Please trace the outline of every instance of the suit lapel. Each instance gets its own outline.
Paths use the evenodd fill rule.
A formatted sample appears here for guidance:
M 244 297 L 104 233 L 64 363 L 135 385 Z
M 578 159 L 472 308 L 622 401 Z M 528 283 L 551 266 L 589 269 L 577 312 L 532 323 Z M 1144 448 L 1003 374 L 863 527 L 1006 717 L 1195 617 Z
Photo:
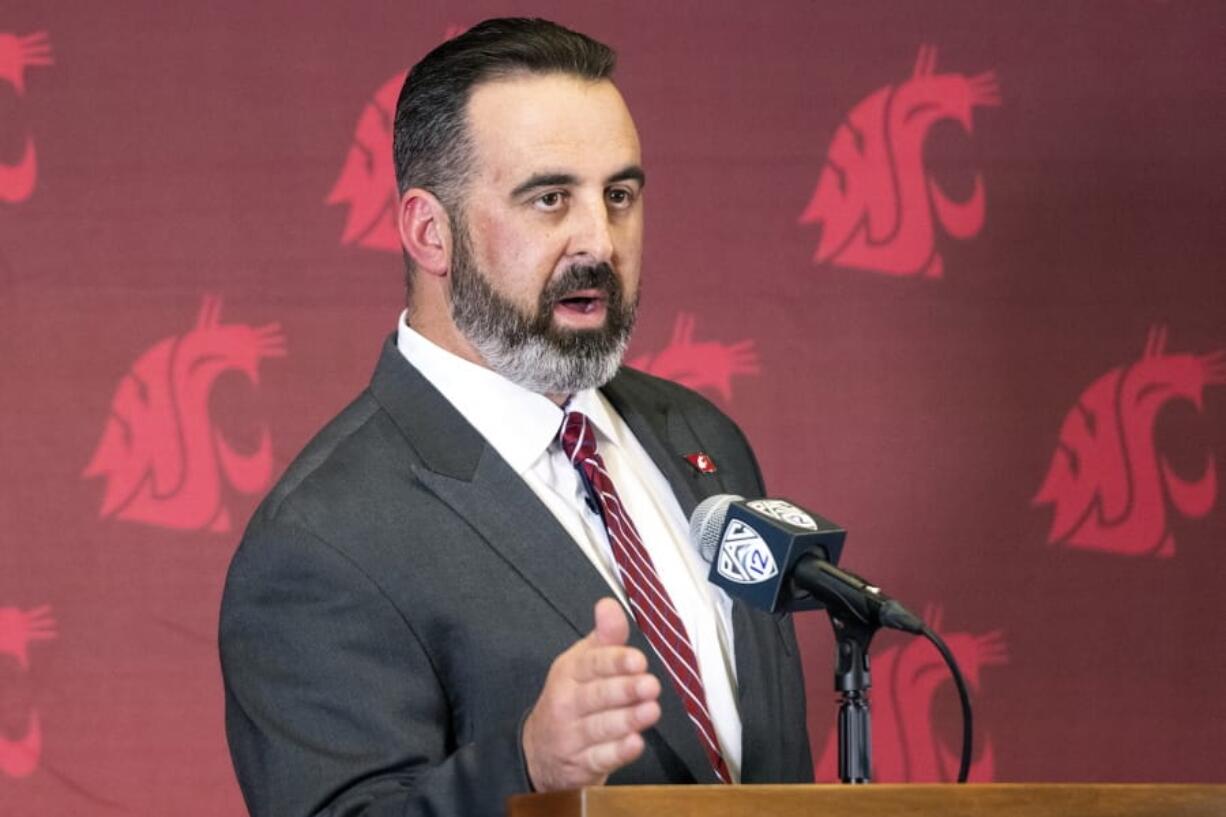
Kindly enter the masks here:
M 730 493 L 719 470 L 712 474 L 702 474 L 685 461 L 686 454 L 708 450 L 679 411 L 666 403 L 646 400 L 635 394 L 634 385 L 623 374 L 602 390 L 668 481 L 686 517 L 691 517 L 697 504 L 716 493 Z M 766 740 L 771 723 L 765 686 L 769 657 L 762 655 L 754 625 L 755 619 L 763 616 L 737 599 L 733 599 L 732 618 L 737 684 L 737 701 L 742 723 L 742 780 L 770 779 L 763 768 Z
M 649 400 L 638 394 L 626 375 L 619 375 L 602 390 L 607 399 L 633 432 L 635 436 L 669 483 L 687 520 L 698 503 L 710 496 L 725 491 L 720 472 L 705 475 L 688 465 L 684 458 L 686 454 L 702 450 L 700 442 L 682 415 L 666 403 Z
M 686 454 L 705 450 L 682 413 L 666 403 L 653 401 L 638 394 L 627 375 L 620 375 L 602 390 L 607 399 L 625 422 L 669 483 L 686 518 L 690 517 L 698 503 L 710 496 L 726 490 L 720 474 L 701 474 L 684 460 Z M 718 783 L 717 778 L 678 695 L 670 684 L 664 684 L 673 706 L 663 708 L 661 729 L 685 760 L 699 783 Z M 737 608 L 740 602 L 733 602 L 734 640 L 736 644 L 739 698 L 739 678 L 746 671 L 740 659 L 741 644 L 750 639 L 750 632 L 738 620 Z M 667 673 L 662 664 L 636 627 L 637 645 L 653 661 L 653 673 Z M 745 731 L 743 702 L 738 702 Z M 667 674 L 659 674 L 663 681 Z
M 582 636 L 592 628 L 592 600 L 608 593 L 608 586 L 577 547 L 551 547 L 550 543 L 571 542 L 570 535 L 517 474 L 502 459 L 438 391 L 401 356 L 391 340 L 385 346 L 371 386 L 372 393 L 387 410 L 424 463 L 414 467 L 415 474 L 424 485 L 471 526 L 496 551 Z
M 389 413 L 424 464 L 414 468 L 418 480 L 462 518 L 496 551 L 573 627 L 577 637 L 587 634 L 593 625 L 592 608 L 596 598 L 612 595 L 609 586 L 577 546 L 551 547 L 550 543 L 572 543 L 572 538 L 527 485 L 422 375 L 406 362 L 391 339 L 385 345 L 371 385 L 372 394 Z M 654 729 L 683 762 L 697 783 L 714 783 L 718 781 L 663 664 L 638 628 L 631 626 L 630 644 L 647 655 L 651 672 L 662 681 L 661 720 Z M 670 420 L 658 411 L 638 411 L 629 403 L 609 398 L 665 475 L 688 515 L 698 500 L 683 471 L 672 460 L 681 461 L 662 444 L 659 428 L 667 430 Z
M 769 704 L 772 699 L 765 687 L 768 677 L 764 670 L 771 665 L 772 657 L 763 653 L 760 641 L 760 630 L 755 634 L 754 617 L 761 618 L 763 614 L 757 613 L 738 600 L 733 603 L 732 613 L 735 647 L 735 660 L 737 671 L 737 700 L 742 722 L 742 755 L 741 782 L 766 782 L 778 779 L 770 771 L 770 759 L 767 752 L 769 732 L 777 720 L 771 716 Z

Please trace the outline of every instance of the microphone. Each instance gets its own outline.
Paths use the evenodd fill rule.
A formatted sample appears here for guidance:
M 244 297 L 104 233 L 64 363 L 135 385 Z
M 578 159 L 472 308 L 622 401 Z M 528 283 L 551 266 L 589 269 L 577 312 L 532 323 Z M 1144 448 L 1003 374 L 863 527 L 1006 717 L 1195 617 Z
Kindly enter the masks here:
M 828 608 L 833 616 L 850 617 L 871 628 L 884 627 L 920 634 L 925 630 L 923 621 L 863 578 L 835 566 L 842 552 L 846 531 L 841 526 L 783 499 L 770 498 L 749 500 L 737 495 L 721 494 L 706 498 L 695 510 L 690 519 L 690 538 L 711 568 L 708 578 L 712 583 L 757 608 L 771 612 Z
M 958 783 L 967 781 L 972 753 L 972 714 L 968 691 L 954 657 L 941 638 L 901 604 L 859 576 L 835 567 L 844 546 L 845 529 L 784 499 L 746 500 L 739 495 L 721 494 L 702 501 L 690 518 L 690 537 L 704 559 L 711 564 L 708 579 L 731 595 L 767 612 L 828 608 L 837 643 L 835 688 L 841 695 L 838 729 L 840 779 L 845 783 L 868 783 L 872 778 L 869 702 L 865 694 L 870 686 L 867 647 L 878 628 L 885 627 L 922 635 L 934 644 L 947 664 L 957 686 L 963 718 L 963 737 Z

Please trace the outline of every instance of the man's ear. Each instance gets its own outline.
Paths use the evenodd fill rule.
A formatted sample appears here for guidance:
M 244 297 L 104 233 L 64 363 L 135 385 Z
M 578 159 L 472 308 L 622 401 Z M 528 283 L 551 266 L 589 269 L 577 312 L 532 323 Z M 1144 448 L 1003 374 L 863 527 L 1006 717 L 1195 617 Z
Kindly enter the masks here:
M 402 245 L 414 262 L 418 270 L 424 273 L 441 277 L 445 276 L 450 266 L 451 238 L 449 218 L 444 207 L 432 193 L 419 188 L 411 188 L 403 194 L 399 203 L 397 223 Z

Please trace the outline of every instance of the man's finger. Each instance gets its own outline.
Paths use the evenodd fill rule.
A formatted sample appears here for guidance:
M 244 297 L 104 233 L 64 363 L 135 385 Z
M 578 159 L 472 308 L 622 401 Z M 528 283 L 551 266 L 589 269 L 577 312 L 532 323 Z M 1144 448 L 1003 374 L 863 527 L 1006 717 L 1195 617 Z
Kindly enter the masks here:
M 618 676 L 599 679 L 580 684 L 577 693 L 577 714 L 586 715 L 605 710 L 634 705 L 645 701 L 657 699 L 660 693 L 660 682 L 650 674 L 628 676 Z
M 660 716 L 660 705 L 654 701 L 647 701 L 633 706 L 607 710 L 585 717 L 580 724 L 581 734 L 586 744 L 596 745 L 620 740 L 629 734 L 638 733 L 655 724 Z
M 636 648 L 619 646 L 599 647 L 592 646 L 577 653 L 574 657 L 572 667 L 572 678 L 581 683 L 603 678 L 627 675 L 637 675 L 647 671 L 647 658 Z
M 643 738 L 636 731 L 618 740 L 591 746 L 583 754 L 583 763 L 592 774 L 605 776 L 638 758 L 645 746 Z

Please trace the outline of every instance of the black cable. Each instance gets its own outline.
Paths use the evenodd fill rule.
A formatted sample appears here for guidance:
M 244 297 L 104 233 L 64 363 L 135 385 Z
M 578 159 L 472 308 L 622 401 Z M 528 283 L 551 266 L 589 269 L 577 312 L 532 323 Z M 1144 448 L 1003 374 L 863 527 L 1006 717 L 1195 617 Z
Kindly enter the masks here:
M 963 731 L 961 759 L 957 783 L 966 783 L 968 778 L 972 752 L 972 739 L 973 731 L 971 706 L 968 692 L 962 675 L 952 654 L 941 638 L 928 627 L 924 625 L 922 633 L 938 650 L 949 668 L 954 679 L 960 699 L 963 721 Z

